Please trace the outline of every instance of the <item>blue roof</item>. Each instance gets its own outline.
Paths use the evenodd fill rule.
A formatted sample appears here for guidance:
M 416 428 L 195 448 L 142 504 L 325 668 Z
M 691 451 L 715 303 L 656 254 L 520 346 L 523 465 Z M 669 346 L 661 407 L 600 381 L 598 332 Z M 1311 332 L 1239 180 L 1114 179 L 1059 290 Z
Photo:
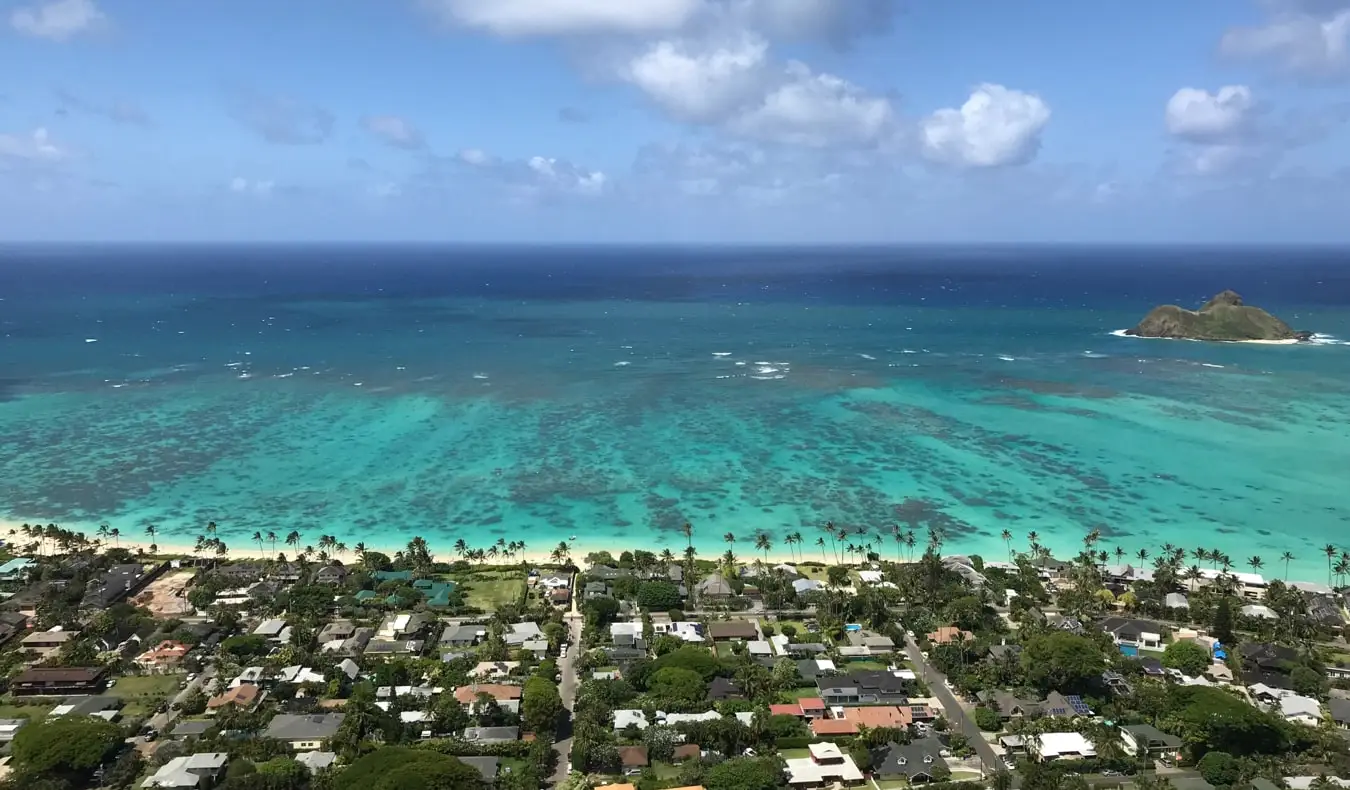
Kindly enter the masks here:
M 26 558 L 14 558 L 0 566 L 0 574 L 7 574 L 14 573 L 27 568 L 34 564 L 32 559 Z

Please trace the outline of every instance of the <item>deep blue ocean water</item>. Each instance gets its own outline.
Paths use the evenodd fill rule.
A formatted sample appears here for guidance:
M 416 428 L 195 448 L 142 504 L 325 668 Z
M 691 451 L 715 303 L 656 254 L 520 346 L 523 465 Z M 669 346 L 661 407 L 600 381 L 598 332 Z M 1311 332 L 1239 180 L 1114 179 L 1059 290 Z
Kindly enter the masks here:
M 809 558 L 826 519 L 868 532 L 857 541 L 880 544 L 887 525 L 943 524 L 950 550 L 1004 556 L 1003 529 L 1071 553 L 1092 527 L 1131 553 L 1166 543 L 1223 548 L 1240 564 L 1256 553 L 1271 567 L 1286 548 L 1313 579 L 1326 571 L 1321 544 L 1350 545 L 1350 344 L 1350 251 L 1306 249 L 1049 248 L 753 249 L 314 247 L 0 247 L 0 519 L 92 525 L 105 521 L 136 537 L 154 523 L 161 544 L 190 543 L 208 520 L 237 548 L 257 529 L 392 547 L 420 534 L 435 546 L 523 539 L 540 551 L 576 534 L 578 546 L 681 548 L 678 526 L 689 519 L 704 553 L 721 552 L 728 531 L 746 556 L 755 533 L 804 533 Z M 1226 287 L 1324 339 L 1298 348 L 1114 338 L 1159 302 L 1196 306 Z

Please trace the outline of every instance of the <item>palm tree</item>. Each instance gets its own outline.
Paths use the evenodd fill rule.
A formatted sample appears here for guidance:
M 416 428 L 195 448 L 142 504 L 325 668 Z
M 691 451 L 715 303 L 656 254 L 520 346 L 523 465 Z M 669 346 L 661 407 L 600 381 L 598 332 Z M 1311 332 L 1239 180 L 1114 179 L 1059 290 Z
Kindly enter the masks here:
M 338 542 L 334 547 L 335 553 L 340 557 L 344 555 L 348 550 L 347 545 L 343 542 Z
M 150 537 L 153 545 L 155 541 L 158 530 L 154 525 L 147 525 L 145 529 L 147 533 Z
M 259 553 L 263 554 L 263 545 L 264 537 L 262 531 L 255 531 L 251 537 L 259 546 Z
M 120 528 L 112 528 L 109 532 L 109 534 L 113 539 L 115 547 L 120 547 Z
M 1207 560 L 1208 560 L 1210 555 L 1208 549 L 1199 547 L 1192 550 L 1192 555 L 1198 564 Z
M 274 556 L 276 552 L 275 545 L 278 539 L 278 536 L 275 531 L 269 530 L 266 534 L 266 539 L 270 542 L 272 553 Z
M 463 538 L 458 538 L 453 545 L 453 549 L 459 557 L 464 558 L 468 550 L 468 546 Z
M 815 544 L 817 546 L 822 550 L 822 558 L 825 564 L 828 564 L 828 557 L 825 550 L 825 540 L 823 536 L 816 539 Z
M 724 533 L 723 539 L 728 545 L 728 551 L 730 552 L 735 543 L 737 539 L 735 535 L 730 532 Z
M 110 534 L 110 529 L 108 524 L 104 523 L 98 527 L 97 533 L 101 538 L 107 539 Z
M 367 548 L 365 542 L 358 542 L 354 547 L 358 560 L 364 564 Z
M 1286 550 L 1281 554 L 1281 559 L 1285 565 L 1285 570 L 1284 577 L 1287 581 L 1289 570 L 1289 565 L 1291 561 L 1295 559 L 1295 554 L 1294 556 L 1290 550 Z
M 686 537 L 687 543 L 687 547 L 692 547 L 692 535 L 693 529 L 690 522 L 687 521 L 683 523 L 680 532 Z
M 913 562 L 913 550 L 916 543 L 916 539 L 913 530 L 906 530 L 905 541 L 907 549 L 908 561 Z
M 1335 546 L 1331 544 L 1328 544 L 1321 549 L 1326 556 L 1328 564 L 1328 584 L 1332 584 L 1332 569 L 1333 559 L 1338 551 Z
M 1350 557 L 1343 553 L 1338 559 L 1333 569 L 1334 572 L 1343 586 L 1345 582 L 1346 575 L 1350 573 Z
M 827 521 L 822 528 L 830 538 L 831 542 L 831 550 L 838 558 L 838 553 L 835 541 L 835 526 L 832 521 Z
M 1114 549 L 1114 553 L 1118 563 L 1120 563 L 1127 554 L 1126 550 L 1120 546 L 1116 546 Z
M 1001 531 L 1001 537 L 1005 542 L 1006 549 L 1008 554 L 1009 560 L 1011 562 L 1013 558 L 1013 553 L 1011 547 L 1011 541 L 1013 537 L 1013 533 L 1007 529 Z
M 1252 557 L 1248 558 L 1247 563 L 1252 569 L 1254 572 L 1263 567 L 1264 563 L 1263 559 L 1260 556 L 1254 555 Z
M 295 530 L 291 530 L 287 535 L 285 539 L 285 544 L 293 548 L 298 548 L 301 542 L 301 533 Z
M 766 533 L 760 532 L 755 539 L 755 547 L 763 552 L 766 564 L 768 560 L 768 552 L 773 544 L 772 538 Z
M 1137 551 L 1135 556 L 1139 559 L 1141 563 L 1147 560 L 1148 554 L 1148 550 L 1144 548 L 1141 548 Z
M 791 536 L 795 545 L 797 546 L 797 557 L 799 561 L 801 557 L 800 547 L 803 541 L 803 537 L 800 531 L 794 531 Z
M 217 532 L 218 528 L 217 524 L 213 521 L 209 521 L 206 527 L 206 534 L 214 538 Z

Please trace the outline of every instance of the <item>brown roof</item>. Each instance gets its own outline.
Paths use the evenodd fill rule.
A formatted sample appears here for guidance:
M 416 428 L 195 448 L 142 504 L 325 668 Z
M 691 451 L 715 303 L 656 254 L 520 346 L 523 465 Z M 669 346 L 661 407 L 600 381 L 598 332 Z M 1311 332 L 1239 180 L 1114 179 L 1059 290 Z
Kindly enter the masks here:
M 479 694 L 486 694 L 498 701 L 520 699 L 522 691 L 520 686 L 497 684 L 472 684 L 457 688 L 454 693 L 455 698 L 462 704 L 471 704 L 476 700 Z
M 677 761 L 689 759 L 698 759 L 701 755 L 701 747 L 697 744 L 682 744 L 675 748 L 673 754 L 673 760 Z
M 944 626 L 931 633 L 927 634 L 927 637 L 930 642 L 938 644 L 947 644 L 956 641 L 966 641 L 974 638 L 973 633 L 951 626 Z
M 806 697 L 798 699 L 798 703 L 803 711 L 812 710 L 825 710 L 825 705 L 822 698 L 817 697 Z
M 844 717 L 859 727 L 865 726 L 871 728 L 898 728 L 905 727 L 912 723 L 912 718 L 908 710 L 895 706 L 869 706 L 867 707 L 852 707 L 844 709 Z
M 709 623 L 708 632 L 712 639 L 743 639 L 752 640 L 758 638 L 758 632 L 754 624 L 746 621 L 725 621 Z
M 261 694 L 259 687 L 253 684 L 244 683 L 208 700 L 207 706 L 210 710 L 232 704 L 248 707 L 252 705 L 257 701 Z
M 102 667 L 72 668 L 43 668 L 39 667 L 26 670 L 13 680 L 13 683 L 73 683 L 94 682 L 103 676 L 107 670 Z
M 818 736 L 833 735 L 852 735 L 857 733 L 857 724 L 850 719 L 816 719 L 811 722 L 812 733 Z
M 649 764 L 647 746 L 626 746 L 619 749 L 621 764 L 625 767 L 644 767 Z
M 803 714 L 800 704 L 774 704 L 770 706 L 770 715 L 783 715 L 801 717 Z

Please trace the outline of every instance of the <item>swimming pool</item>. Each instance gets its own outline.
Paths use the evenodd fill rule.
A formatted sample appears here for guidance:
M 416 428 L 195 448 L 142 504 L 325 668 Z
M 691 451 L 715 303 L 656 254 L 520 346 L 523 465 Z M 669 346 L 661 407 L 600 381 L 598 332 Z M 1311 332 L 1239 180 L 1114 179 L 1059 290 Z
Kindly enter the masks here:
M 1132 645 L 1120 645 L 1119 649 L 1122 654 L 1128 657 L 1136 657 L 1139 655 L 1139 651 L 1137 647 Z

